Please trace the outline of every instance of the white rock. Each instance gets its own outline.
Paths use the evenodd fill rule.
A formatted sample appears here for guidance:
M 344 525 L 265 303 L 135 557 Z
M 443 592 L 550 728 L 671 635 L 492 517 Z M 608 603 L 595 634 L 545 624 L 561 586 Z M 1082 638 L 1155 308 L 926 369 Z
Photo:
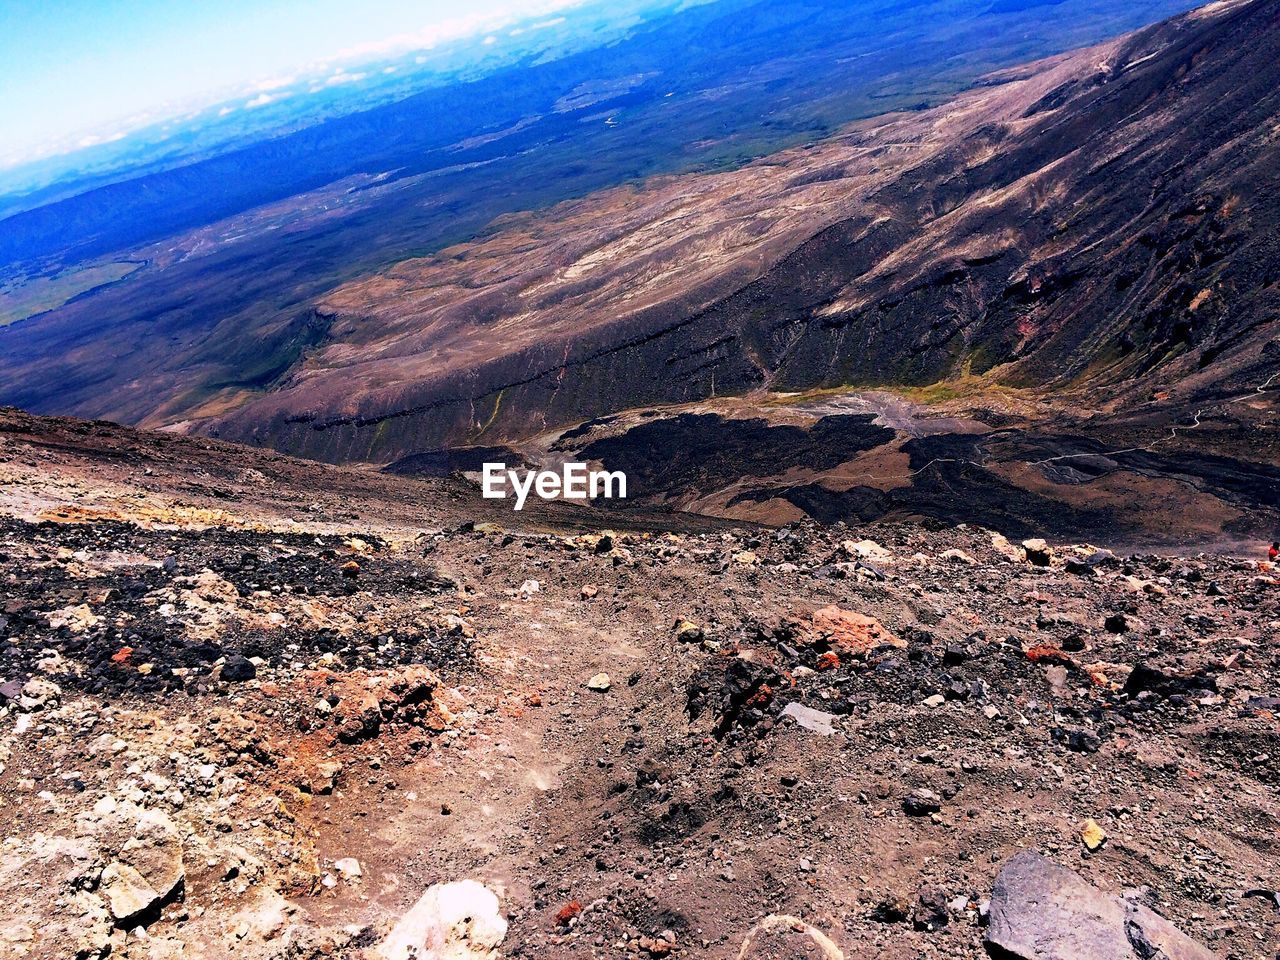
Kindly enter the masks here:
M 112 916 L 122 925 L 128 926 L 137 921 L 163 901 L 161 894 L 134 868 L 114 861 L 103 870 L 99 890 L 106 896 Z
M 836 715 L 804 706 L 794 702 L 788 704 L 782 712 L 783 716 L 792 717 L 802 728 L 824 736 L 832 735 L 836 732 L 833 724 L 837 719 Z
M 867 539 L 858 542 L 844 541 L 840 546 L 847 556 L 860 558 L 876 563 L 886 563 L 892 560 L 892 554 L 881 545 L 874 541 Z
M 47 615 L 50 629 L 57 630 L 65 627 L 73 633 L 82 633 L 98 624 L 101 620 L 92 611 L 86 603 L 76 606 L 71 606 L 54 611 Z
M 23 686 L 19 703 L 20 707 L 25 710 L 33 710 L 38 709 L 60 700 L 62 692 L 60 687 L 52 682 L 41 678 L 32 678 Z
M 362 877 L 362 869 L 358 859 L 351 857 L 345 857 L 334 862 L 334 869 L 341 875 L 344 880 L 350 881 Z
M 1007 559 L 1016 562 L 1020 562 L 1024 559 L 1025 555 L 1023 551 L 1011 544 L 1009 540 L 999 533 L 991 533 L 991 540 L 992 548 Z
M 433 885 L 401 919 L 383 943 L 378 946 L 376 956 L 386 960 L 496 960 L 498 947 L 506 937 L 507 923 L 500 913 L 497 895 L 473 879 L 457 882 Z

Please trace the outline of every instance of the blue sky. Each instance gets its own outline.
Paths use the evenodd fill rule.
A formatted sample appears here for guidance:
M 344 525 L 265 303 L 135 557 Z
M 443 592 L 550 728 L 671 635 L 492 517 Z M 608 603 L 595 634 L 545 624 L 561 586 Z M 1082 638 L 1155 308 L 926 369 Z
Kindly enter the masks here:
M 429 46 L 433 40 L 491 29 L 506 21 L 577 5 L 579 0 L 255 0 L 0 0 L 0 167 L 95 142 L 120 130 L 171 116 L 202 103 L 275 88 L 292 74 L 314 72 L 392 52 Z

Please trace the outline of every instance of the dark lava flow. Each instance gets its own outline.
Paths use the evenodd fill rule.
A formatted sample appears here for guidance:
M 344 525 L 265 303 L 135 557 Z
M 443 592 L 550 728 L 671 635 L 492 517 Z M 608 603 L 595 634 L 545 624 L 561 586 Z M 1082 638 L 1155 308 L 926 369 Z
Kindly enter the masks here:
M 655 416 L 621 434 L 590 442 L 578 454 L 629 474 L 632 501 L 658 501 L 723 489 L 751 477 L 762 481 L 735 494 L 729 505 L 785 500 L 821 522 L 868 522 L 888 517 L 922 517 L 948 523 L 974 523 L 1017 537 L 1087 538 L 1102 543 L 1173 542 L 1179 534 L 1135 509 L 1126 516 L 1107 506 L 1083 507 L 1072 503 L 1067 490 L 1124 473 L 1149 480 L 1172 480 L 1217 499 L 1241 517 L 1224 522 L 1222 534 L 1236 541 L 1271 538 L 1280 526 L 1280 467 L 1239 458 L 1172 449 L 1117 447 L 1091 437 L 1071 434 L 1035 434 L 1006 428 L 986 433 L 943 433 L 906 439 L 900 447 L 910 460 L 900 479 L 910 482 L 889 491 L 866 483 L 840 492 L 818 483 L 787 484 L 767 481 L 795 467 L 827 471 L 901 437 L 890 428 L 876 424 L 872 415 L 829 415 L 810 426 L 771 425 L 764 419 L 727 419 L 717 414 L 683 414 L 673 417 Z M 1001 475 L 1000 467 L 1032 465 L 1050 485 L 1048 489 L 1029 489 Z M 1052 487 L 1063 487 L 1064 497 L 1055 497 Z
M 714 490 L 745 476 L 764 477 L 782 473 L 791 468 L 832 469 L 856 455 L 894 440 L 894 430 L 874 423 L 874 415 L 834 415 L 821 418 L 808 429 L 790 425 L 770 425 L 764 418 L 728 419 L 716 414 L 684 414 L 643 423 L 621 435 L 597 440 L 579 451 L 582 458 L 601 461 L 607 469 L 626 472 L 633 498 L 694 490 Z

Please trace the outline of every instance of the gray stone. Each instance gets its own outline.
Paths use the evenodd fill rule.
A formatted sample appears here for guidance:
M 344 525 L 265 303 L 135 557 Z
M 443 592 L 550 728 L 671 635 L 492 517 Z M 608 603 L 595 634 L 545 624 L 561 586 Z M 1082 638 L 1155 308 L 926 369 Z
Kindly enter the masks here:
M 112 916 L 120 927 L 130 928 L 146 922 L 149 915 L 162 905 L 163 899 L 160 893 L 146 881 L 139 871 L 125 864 L 114 862 L 105 867 L 101 876 L 100 892 L 106 897 Z
M 131 829 L 132 835 L 120 846 L 116 859 L 103 870 L 100 889 L 108 901 L 112 914 L 118 925 L 128 928 L 148 922 L 156 917 L 161 907 L 178 898 L 186 883 L 179 830 L 168 816 L 157 810 L 139 811 Z M 99 833 L 105 838 L 116 836 L 126 823 L 115 815 L 103 819 Z
M 836 731 L 833 725 L 838 718 L 833 714 L 807 707 L 797 703 L 789 703 L 782 712 L 783 716 L 791 717 L 798 724 L 805 729 L 824 736 L 833 735 Z
M 903 801 L 903 809 L 910 816 L 927 816 L 941 811 L 941 799 L 933 791 L 925 789 L 917 789 L 908 794 Z
M 1142 905 L 1098 890 L 1072 871 L 1031 851 L 1023 851 L 1009 860 L 997 876 L 991 900 L 986 944 L 1020 960 L 1152 960 L 1213 960 L 1215 955 L 1177 930 L 1171 923 Z

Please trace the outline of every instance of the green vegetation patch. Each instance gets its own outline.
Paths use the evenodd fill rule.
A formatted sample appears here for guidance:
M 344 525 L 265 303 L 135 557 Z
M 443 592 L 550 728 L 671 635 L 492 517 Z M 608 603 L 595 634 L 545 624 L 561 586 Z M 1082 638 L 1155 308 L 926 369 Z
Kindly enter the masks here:
M 68 270 L 50 275 L 24 276 L 0 281 L 0 328 L 19 322 L 64 305 L 73 299 L 104 286 L 118 282 L 141 268 L 143 263 L 135 261 L 111 261 Z

